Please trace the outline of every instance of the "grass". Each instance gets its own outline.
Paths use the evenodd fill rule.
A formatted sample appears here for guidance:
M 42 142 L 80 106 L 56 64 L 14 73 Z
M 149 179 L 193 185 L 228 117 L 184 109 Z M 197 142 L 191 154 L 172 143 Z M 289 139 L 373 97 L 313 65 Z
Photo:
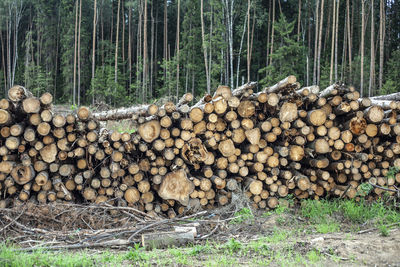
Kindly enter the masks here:
M 241 210 L 236 212 L 234 215 L 234 217 L 238 217 L 236 218 L 231 220 L 230 223 L 233 224 L 237 224 L 245 222 L 251 222 L 254 218 L 254 216 L 252 212 L 249 208 L 242 208 Z
M 370 222 L 374 225 L 381 224 L 388 224 L 400 221 L 400 215 L 399 211 L 395 210 L 393 206 L 388 206 L 382 201 L 378 201 L 371 203 L 364 201 L 357 202 L 352 200 L 323 200 L 317 201 L 309 200 L 305 200 L 301 203 L 300 214 L 304 217 L 308 219 L 313 223 L 329 223 L 335 215 L 340 216 L 344 219 L 352 223 L 366 223 Z
M 77 252 L 51 252 L 39 250 L 30 253 L 16 250 L 15 246 L 0 245 L 0 266 L 8 267 L 31 266 L 94 266 L 104 264 L 112 264 L 121 263 L 124 259 L 123 255 L 114 254 L 109 251 L 93 254 L 90 251 L 84 250 Z

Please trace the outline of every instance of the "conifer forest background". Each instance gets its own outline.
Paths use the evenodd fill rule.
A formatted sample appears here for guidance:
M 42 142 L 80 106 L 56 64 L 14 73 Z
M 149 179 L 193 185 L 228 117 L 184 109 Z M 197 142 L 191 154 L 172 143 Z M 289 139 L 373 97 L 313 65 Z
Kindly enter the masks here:
M 73 105 L 92 104 L 103 102 L 113 106 L 131 105 L 135 103 L 152 102 L 156 99 L 167 96 L 172 100 L 186 92 L 192 92 L 197 99 L 206 92 L 212 92 L 220 83 L 235 87 L 249 81 L 259 81 L 259 87 L 272 84 L 289 75 L 295 75 L 303 86 L 315 84 L 325 87 L 338 80 L 354 86 L 365 96 L 397 92 L 400 79 L 400 1 L 394 0 L 61 0 L 1 0 L 0 5 L 0 85 L 2 96 L 15 84 L 22 84 L 37 96 L 46 91 L 54 94 L 57 103 L 67 103 Z

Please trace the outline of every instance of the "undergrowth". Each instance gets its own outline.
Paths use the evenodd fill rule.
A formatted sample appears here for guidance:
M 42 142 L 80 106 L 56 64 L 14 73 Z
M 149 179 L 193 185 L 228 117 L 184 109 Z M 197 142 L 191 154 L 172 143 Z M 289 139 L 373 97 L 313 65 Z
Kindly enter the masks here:
M 276 225 L 268 229 L 268 234 L 260 235 L 256 231 L 252 240 L 241 239 L 241 235 L 237 235 L 233 238 L 219 241 L 211 239 L 188 247 L 146 250 L 138 244 L 125 251 L 113 251 L 109 250 L 101 251 L 82 250 L 78 251 L 51 251 L 37 250 L 33 252 L 27 252 L 12 244 L 0 244 L 0 266 L 12 267 L 17 266 L 113 266 L 130 265 L 149 266 L 153 265 L 168 266 L 196 266 L 267 265 L 295 266 L 302 265 L 318 265 L 326 261 L 340 261 L 333 253 L 323 254 L 316 250 L 310 248 L 303 250 L 298 249 L 299 240 L 304 240 L 304 235 L 311 232 L 317 232 L 322 234 L 343 231 L 343 224 L 354 226 L 358 230 L 374 227 L 383 236 L 389 236 L 391 228 L 400 222 L 400 212 L 392 205 L 388 205 L 385 201 L 381 200 L 371 203 L 364 201 L 357 202 L 352 200 L 305 200 L 295 209 L 289 207 L 294 203 L 281 204 L 274 210 L 266 212 L 259 218 L 248 208 L 244 208 L 236 212 L 229 226 L 242 228 L 254 223 L 259 223 L 271 216 L 277 218 Z

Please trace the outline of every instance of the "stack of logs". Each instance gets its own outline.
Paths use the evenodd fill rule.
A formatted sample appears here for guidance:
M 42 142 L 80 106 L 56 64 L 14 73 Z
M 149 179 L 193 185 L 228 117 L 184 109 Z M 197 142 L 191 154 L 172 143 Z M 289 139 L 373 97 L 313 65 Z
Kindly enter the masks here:
M 0 165 L 0 206 L 4 207 L 11 202 L 32 201 L 41 203 L 61 201 L 108 203 L 121 206 L 131 206 L 150 214 L 167 214 L 170 218 L 185 212 L 225 205 L 235 200 L 234 195 L 249 197 L 254 208 L 276 208 L 280 199 L 290 194 L 299 199 L 332 196 L 352 198 L 360 198 L 361 184 L 368 183 L 376 185 L 369 199 L 379 196 L 385 191 L 381 187 L 395 190 L 400 183 L 400 175 L 392 171 L 394 166 L 400 166 L 400 126 L 397 112 L 400 108 L 399 102 L 362 98 L 353 87 L 335 84 L 321 91 L 318 86 L 301 88 L 293 75 L 255 94 L 256 83 L 249 83 L 232 91 L 227 85 L 218 87 L 213 96 L 207 94 L 196 104 L 189 106 L 194 97 L 189 92 L 176 104 L 169 102 L 160 107 L 153 105 L 93 114 L 85 107 L 79 108 L 76 114 L 56 115 L 51 112 L 52 95 L 46 92 L 38 99 L 23 87 L 15 86 L 8 91 L 8 99 L 0 99 L 0 154 L 2 158 Z M 99 120 L 130 118 L 138 123 L 135 133 L 112 132 L 99 127 Z

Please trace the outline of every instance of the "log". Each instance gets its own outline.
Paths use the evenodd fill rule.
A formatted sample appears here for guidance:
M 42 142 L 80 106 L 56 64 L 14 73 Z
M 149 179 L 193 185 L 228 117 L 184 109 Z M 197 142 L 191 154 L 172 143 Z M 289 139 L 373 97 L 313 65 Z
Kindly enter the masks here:
M 161 232 L 142 234 L 141 238 L 143 247 L 147 250 L 166 248 L 183 246 L 189 243 L 194 243 L 194 234 L 192 230 L 183 231 L 179 231 L 165 232 Z
M 166 174 L 160 187 L 158 191 L 158 195 L 162 198 L 166 200 L 171 200 L 169 199 L 175 200 L 181 203 L 182 205 L 187 206 L 189 203 L 189 195 L 193 192 L 194 188 L 194 184 L 188 179 L 184 170 L 181 169 L 176 171 Z
M 276 84 L 270 87 L 268 87 L 265 89 L 263 90 L 266 91 L 268 93 L 274 93 L 284 88 L 289 85 L 296 83 L 297 80 L 295 76 L 291 75 L 290 75 Z
M 152 120 L 140 125 L 138 129 L 139 135 L 140 135 L 142 139 L 148 143 L 150 143 L 159 137 L 161 128 L 160 122 L 156 120 Z

